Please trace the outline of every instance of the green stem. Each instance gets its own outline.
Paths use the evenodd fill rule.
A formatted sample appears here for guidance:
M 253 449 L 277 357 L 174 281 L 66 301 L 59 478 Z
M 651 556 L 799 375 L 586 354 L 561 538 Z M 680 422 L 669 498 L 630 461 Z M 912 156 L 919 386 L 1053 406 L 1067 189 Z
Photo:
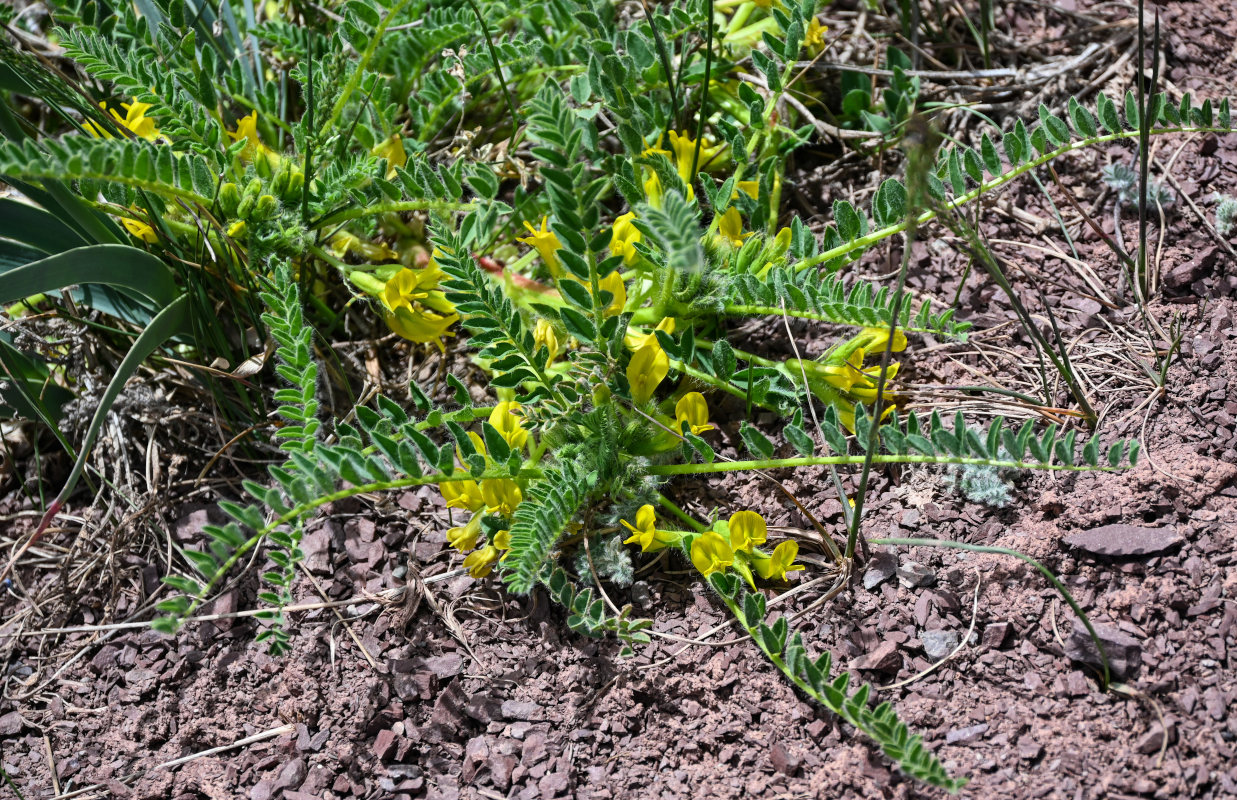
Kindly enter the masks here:
M 318 136 L 320 140 L 325 138 L 339 120 L 348 101 L 357 88 L 385 33 L 392 20 L 407 6 L 410 0 L 397 0 L 394 6 L 380 21 L 363 52 L 359 56 L 352 73 L 333 107 L 332 112 Z
M 698 533 L 702 533 L 709 528 L 696 520 L 677 505 L 663 495 L 659 493 L 655 496 L 659 504 Z
M 319 229 L 338 224 L 345 221 L 388 213 L 398 213 L 412 211 L 433 211 L 441 213 L 447 213 L 459 211 L 470 212 L 476 209 L 476 203 L 456 203 L 428 200 L 405 200 L 354 207 L 333 213 L 319 221 L 316 226 Z
M 1065 145 L 1011 170 L 942 205 L 942 209 L 951 210 L 967 205 L 983 194 L 1006 184 L 1045 163 L 1065 154 L 1104 143 L 1138 137 L 1138 131 L 1123 131 L 1085 139 Z M 817 265 L 867 248 L 876 243 L 905 230 L 907 225 L 905 221 L 883 228 L 799 262 L 794 266 L 797 272 Z M 1157 129 L 1151 134 L 1158 135 L 1177 133 L 1233 133 L 1228 129 L 1215 127 L 1197 128 L 1179 126 Z M 930 209 L 921 213 L 915 224 L 923 224 L 938 216 L 938 210 Z
M 796 310 L 792 308 L 787 308 L 783 311 L 780 307 L 737 304 L 739 305 L 725 305 L 722 310 L 722 315 L 745 316 L 785 316 L 859 327 L 871 327 L 867 323 L 824 314 L 820 312 Z M 958 336 L 947 331 L 938 329 L 903 326 L 902 331 L 909 332 L 937 335 Z
M 508 152 L 514 153 L 516 137 L 519 129 L 519 121 L 513 97 L 504 76 L 488 25 L 485 20 L 478 5 L 475 0 L 467 0 L 473 11 L 482 29 L 490 58 L 503 91 L 511 119 L 512 129 L 508 145 Z
M 661 476 L 700 474 L 813 466 L 862 464 L 865 456 L 855 455 L 851 456 L 813 456 L 778 459 L 764 459 L 707 463 L 653 465 L 648 468 L 649 474 Z M 872 464 L 957 464 L 987 466 L 1002 468 L 1074 472 L 1091 471 L 1116 471 L 1121 468 L 1098 466 L 983 459 L 975 458 L 937 455 L 885 454 L 872 456 Z

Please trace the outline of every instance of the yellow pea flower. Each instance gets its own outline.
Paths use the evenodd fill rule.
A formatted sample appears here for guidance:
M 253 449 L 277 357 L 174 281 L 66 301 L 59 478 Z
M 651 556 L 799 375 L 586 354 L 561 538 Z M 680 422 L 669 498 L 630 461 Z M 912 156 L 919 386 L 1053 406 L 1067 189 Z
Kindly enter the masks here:
M 145 113 L 152 105 L 135 101 L 131 103 L 120 103 L 121 107 L 126 113 L 123 117 L 114 109 L 107 108 L 106 104 L 101 102 L 99 106 L 110 114 L 116 123 L 136 136 L 152 142 L 157 141 L 162 134 L 155 125 L 154 120 L 145 116 Z M 110 134 L 100 126 L 94 123 L 88 122 L 83 125 L 89 134 L 96 138 L 112 138 Z
M 121 217 L 120 222 L 130 234 L 147 243 L 152 244 L 156 243 L 158 239 L 157 235 L 153 227 L 144 222 L 126 217 Z
M 634 333 L 629 330 L 625 337 L 625 342 L 628 347 L 634 351 L 638 350 L 644 345 L 650 342 L 658 342 L 655 333 L 641 334 Z M 665 317 L 656 325 L 655 330 L 660 330 L 670 335 L 674 333 L 676 326 L 676 320 L 672 317 Z
M 397 167 L 401 168 L 407 165 L 407 156 L 403 144 L 402 138 L 398 132 L 387 139 L 379 143 L 371 151 L 371 155 L 380 158 L 385 158 L 389 164 L 385 177 L 389 180 L 395 177 Z
M 498 513 L 504 516 L 510 516 L 522 500 L 522 493 L 518 485 L 512 479 L 489 479 L 481 481 L 481 491 L 487 510 L 492 513 Z
M 516 402 L 504 401 L 497 404 L 490 415 L 488 421 L 508 443 L 513 448 L 522 448 L 528 440 L 529 432 L 522 427 L 521 423 L 523 419 L 521 406 Z
M 883 353 L 886 345 L 890 338 L 889 328 L 885 327 L 862 328 L 862 332 L 851 340 L 851 344 L 857 343 L 868 352 L 875 353 Z M 908 343 L 905 333 L 901 328 L 897 328 L 894 333 L 891 352 L 901 352 L 905 350 Z
M 693 565 L 706 577 L 717 572 L 722 572 L 734 563 L 734 553 L 729 544 L 717 532 L 710 530 L 697 537 L 692 543 L 690 554 Z
M 635 217 L 635 213 L 629 212 L 615 219 L 612 228 L 612 235 L 609 249 L 612 255 L 622 255 L 625 266 L 631 266 L 639 259 L 639 255 L 635 248 L 635 243 L 642 241 L 642 234 L 632 223 Z
M 560 264 L 555 252 L 563 246 L 556 235 L 547 228 L 548 216 L 543 216 L 539 230 L 526 220 L 523 224 L 531 234 L 527 237 L 516 240 L 534 248 L 539 254 L 542 260 L 550 270 L 552 275 L 558 277 L 560 270 Z
M 655 552 L 677 543 L 679 539 L 678 535 L 656 529 L 655 508 L 650 504 L 645 504 L 637 512 L 635 526 L 623 519 L 619 522 L 633 533 L 624 543 L 628 544 L 635 543 L 639 544 L 643 552 Z
M 486 577 L 492 571 L 493 565 L 498 559 L 499 552 L 494 546 L 489 545 L 474 551 L 464 559 L 463 565 L 473 579 L 480 579 Z
M 440 269 L 432 263 L 428 266 L 417 270 L 403 268 L 385 284 L 381 299 L 387 311 L 387 321 L 392 330 L 404 338 L 420 343 L 433 342 L 442 350 L 446 350 L 441 339 L 451 334 L 447 329 L 460 319 L 452 305 L 437 287 L 443 275 Z
M 476 512 L 465 526 L 453 527 L 447 530 L 446 537 L 449 545 L 462 553 L 475 549 L 481 533 L 481 514 Z
M 688 424 L 691 432 L 695 435 L 699 435 L 710 430 L 714 430 L 715 426 L 708 422 L 708 408 L 704 396 L 699 392 L 688 392 L 677 403 L 675 409 L 677 429 L 681 432 L 684 421 Z
M 610 303 L 603 311 L 603 316 L 612 316 L 622 313 L 627 301 L 627 296 L 624 282 L 619 271 L 615 270 L 604 278 L 600 279 L 598 285 L 600 291 L 609 292 L 613 298 Z
M 788 572 L 805 570 L 804 565 L 792 563 L 798 554 L 798 546 L 796 542 L 787 540 L 780 543 L 775 547 L 771 555 L 766 555 L 758 551 L 754 551 L 751 557 L 752 563 L 758 575 L 763 579 L 767 580 L 776 579 L 784 581 Z
M 734 551 L 749 552 L 757 545 L 765 543 L 767 536 L 767 524 L 761 515 L 751 510 L 744 510 L 736 513 L 729 520 L 730 545 Z
M 412 313 L 405 310 L 400 310 L 387 315 L 386 320 L 389 327 L 402 338 L 418 343 L 434 343 L 441 351 L 446 352 L 442 339 L 455 334 L 448 329 L 459 319 L 457 314 L 445 316 L 422 310 Z
M 814 56 L 824 49 L 826 45 L 825 35 L 830 29 L 813 16 L 809 23 L 804 39 L 803 46 Z
M 444 481 L 439 484 L 439 489 L 446 502 L 447 508 L 460 508 L 474 513 L 482 509 L 485 505 L 485 500 L 481 489 L 474 480 L 467 479 L 458 481 Z
M 534 343 L 536 348 L 544 347 L 548 350 L 547 365 L 554 361 L 558 354 L 560 345 L 554 327 L 544 318 L 539 318 L 534 329 Z
M 660 382 L 669 374 L 669 358 L 654 337 L 642 345 L 633 355 L 626 372 L 633 399 L 638 406 L 648 404 Z
M 742 219 L 740 213 L 735 207 L 731 206 L 717 219 L 719 236 L 733 247 L 741 247 L 746 239 L 754 234 L 751 232 L 744 233 L 742 229 Z
M 505 529 L 495 532 L 490 543 L 496 548 L 502 551 L 509 551 L 511 547 L 511 538 L 510 531 Z M 504 553 L 501 560 L 505 560 L 508 554 Z
M 253 162 L 260 156 L 266 159 L 268 164 L 273 167 L 277 165 L 281 159 L 277 154 L 263 143 L 257 131 L 257 110 L 237 120 L 235 132 L 227 132 L 234 143 L 245 139 L 246 145 L 239 155 L 243 162 Z
M 696 142 L 688 133 L 681 134 L 675 131 L 670 131 L 669 137 L 679 177 L 690 187 L 695 177 L 692 173 L 692 165 L 695 152 Z M 697 171 L 702 170 L 724 149 L 726 144 L 711 146 L 706 143 L 701 144 L 699 159 L 696 165 Z

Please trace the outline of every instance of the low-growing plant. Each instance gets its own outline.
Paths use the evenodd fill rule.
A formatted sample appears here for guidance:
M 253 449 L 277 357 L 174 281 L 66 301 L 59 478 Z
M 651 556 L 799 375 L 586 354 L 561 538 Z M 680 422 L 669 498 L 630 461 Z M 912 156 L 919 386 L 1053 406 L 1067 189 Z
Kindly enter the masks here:
M 838 199 L 822 233 L 782 210 L 788 160 L 814 133 L 784 100 L 826 41 L 813 0 L 777 4 L 695 0 L 626 20 L 607 5 L 568 1 L 530 6 L 350 0 L 331 11 L 186 0 L 94 1 L 59 6 L 59 42 L 81 71 L 72 92 L 33 58 L 11 50 L 5 88 L 55 105 L 64 119 L 56 132 L 9 125 L 0 152 L 0 174 L 40 208 L 41 236 L 71 228 L 84 245 L 0 273 L 0 294 L 10 303 L 73 284 L 107 283 L 148 296 L 156 310 L 117 373 L 117 390 L 141 360 L 170 342 L 187 358 L 212 359 L 248 331 L 208 317 L 225 299 L 263 311 L 250 327 L 273 341 L 275 442 L 282 452 L 267 481 L 246 481 L 250 502 L 220 502 L 231 522 L 207 528 L 205 547 L 179 551 L 192 570 L 164 578 L 179 595 L 161 603 L 154 628 L 174 634 L 258 548 L 271 565 L 261 576 L 266 640 L 275 653 L 290 646 L 286 621 L 305 522 L 325 504 L 361 494 L 434 484 L 464 521 L 445 535 L 475 579 L 495 573 L 516 596 L 544 589 L 566 609 L 568 626 L 586 636 L 615 635 L 632 646 L 648 641 L 649 621 L 607 606 L 599 581 L 630 582 L 636 553 L 677 552 L 701 575 L 773 664 L 798 688 L 874 740 L 908 775 L 955 792 L 962 786 L 894 713 L 808 648 L 784 617 L 769 618 L 763 591 L 803 568 L 794 539 L 772 543 L 763 517 L 749 509 L 715 509 L 698 521 L 666 497 L 675 476 L 827 466 L 848 509 L 838 470 L 858 469 L 859 488 L 841 546 L 822 528 L 834 596 L 860 572 L 863 502 L 871 469 L 887 464 L 951 464 L 988 503 L 1005 498 L 991 480 L 998 470 L 1116 470 L 1135 463 L 1139 445 L 1070 427 L 993 419 L 986 425 L 901 408 L 898 354 L 913 348 L 920 334 L 964 340 L 969 326 L 905 293 L 906 257 L 894 290 L 845 270 L 876 244 L 902 235 L 905 247 L 936 218 L 961 231 L 954 213 L 1028 172 L 1079 149 L 1139 137 L 1140 104 L 1099 95 L 1093 110 L 1071 99 L 1064 118 L 1042 105 L 1037 118 L 938 151 L 914 115 L 918 84 L 893 54 L 881 121 L 868 104 L 850 109 L 903 154 L 904 177 L 882 180 L 868 210 Z M 488 376 L 493 402 L 478 406 L 461 380 L 446 372 L 449 402 L 432 402 L 433 388 L 410 385 L 411 409 L 382 394 L 354 409 L 323 406 L 320 333 L 347 329 L 368 336 L 390 331 L 432 353 L 450 342 Z M 729 321 L 750 317 L 823 321 L 847 330 L 818 358 L 784 360 L 742 350 L 727 339 Z M 1154 96 L 1143 135 L 1231 130 L 1230 105 Z M 781 417 L 781 446 L 745 417 L 737 427 L 746 459 L 720 457 L 715 410 L 726 395 Z M 104 253 L 117 255 L 114 277 L 87 270 Z M 97 428 L 80 443 L 80 473 Z M 760 79 L 745 80 L 740 64 L 748 59 Z M 1079 391 L 1079 416 L 1096 421 Z M 0 235 L 34 244 L 9 226 Z M 104 104 L 66 99 L 76 91 Z

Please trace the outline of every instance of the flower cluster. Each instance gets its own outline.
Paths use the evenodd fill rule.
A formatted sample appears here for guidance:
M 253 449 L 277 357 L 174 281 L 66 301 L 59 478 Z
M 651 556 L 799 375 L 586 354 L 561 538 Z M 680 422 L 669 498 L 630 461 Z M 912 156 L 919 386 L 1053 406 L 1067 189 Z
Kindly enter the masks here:
M 833 348 L 818 360 L 810 361 L 789 360 L 786 364 L 792 375 L 798 376 L 800 368 L 806 373 L 810 389 L 825 403 L 834 405 L 838 412 L 839 419 L 848 430 L 854 433 L 855 403 L 870 404 L 875 402 L 880 369 L 879 361 L 890 338 L 888 328 L 866 328 L 853 338 Z M 903 352 L 907 347 L 906 335 L 899 329 L 894 333 L 891 352 Z M 891 362 L 885 377 L 887 383 L 897 377 L 899 362 Z M 865 359 L 870 355 L 875 359 L 874 365 L 865 367 Z M 893 408 L 891 404 L 884 413 L 889 414 Z
M 558 281 L 571 280 L 588 287 L 588 283 L 570 272 L 563 269 L 556 252 L 563 247 L 556 234 L 548 228 L 548 217 L 542 217 L 539 229 L 527 221 L 523 222 L 529 232 L 529 236 L 516 239 L 535 250 L 553 277 Z M 626 286 L 620 273 L 616 270 L 601 278 L 598 283 L 598 288 L 601 293 L 609 293 L 612 298 L 603 311 L 605 316 L 612 316 L 622 313 L 628 301 Z M 640 239 L 640 232 L 629 224 L 634 215 L 625 215 L 624 240 L 629 245 Z M 615 226 L 617 231 L 620 223 L 616 221 Z M 602 298 L 598 297 L 596 301 L 600 302 Z M 632 247 L 631 252 L 636 253 Z
M 734 569 L 754 588 L 753 572 L 764 580 L 785 580 L 788 572 L 803 570 L 803 565 L 793 563 L 798 554 L 798 544 L 790 540 L 779 543 L 770 554 L 756 547 L 767 541 L 767 525 L 763 517 L 754 511 L 744 510 L 733 515 L 727 523 L 717 523 L 715 529 L 704 532 L 693 539 L 690 546 L 690 555 L 693 565 L 705 576 Z
M 487 576 L 510 548 L 509 530 L 501 529 L 492 534 L 485 543 L 481 544 L 484 518 L 487 514 L 509 519 L 524 498 L 519 482 L 510 478 L 491 478 L 478 481 L 470 479 L 444 481 L 438 485 L 448 508 L 457 508 L 473 514 L 465 525 L 451 528 L 446 533 L 448 544 L 465 555 L 464 566 L 472 577 L 478 579 Z M 495 406 L 487 420 L 513 449 L 522 449 L 529 443 L 530 433 L 523 425 L 522 407 L 517 403 L 505 401 Z M 473 431 L 468 436 L 477 452 L 484 456 L 488 465 L 490 460 L 481 436 Z
M 448 330 L 460 317 L 438 286 L 444 276 L 440 269 L 432 260 L 427 266 L 419 269 L 402 268 L 384 284 L 381 294 L 381 300 L 386 312 L 386 319 L 391 329 L 404 338 L 417 343 L 433 342 L 442 350 L 446 350 L 441 339 L 452 334 Z
M 106 103 L 100 103 L 100 108 L 108 112 L 117 124 L 135 136 L 153 142 L 158 141 L 162 134 L 156 126 L 154 120 L 145 116 L 145 112 L 151 108 L 150 104 L 135 101 L 131 103 L 120 103 L 121 108 L 126 112 L 123 117 L 113 108 L 108 108 Z M 114 138 L 103 127 L 93 122 L 86 122 L 83 126 L 90 135 L 96 138 Z
M 704 577 L 733 568 L 754 588 L 754 575 L 766 580 L 785 580 L 787 573 L 803 570 L 803 565 L 793 563 L 798 554 L 798 543 L 788 540 L 780 543 L 769 553 L 758 548 L 767 541 L 767 525 L 762 516 L 751 510 L 738 511 L 726 522 L 718 522 L 714 529 L 698 534 L 661 530 L 657 527 L 654 506 L 646 504 L 637 511 L 635 524 L 622 519 L 620 523 L 632 533 L 625 544 L 638 544 L 643 552 L 656 552 L 669 547 L 687 546 L 692 563 Z

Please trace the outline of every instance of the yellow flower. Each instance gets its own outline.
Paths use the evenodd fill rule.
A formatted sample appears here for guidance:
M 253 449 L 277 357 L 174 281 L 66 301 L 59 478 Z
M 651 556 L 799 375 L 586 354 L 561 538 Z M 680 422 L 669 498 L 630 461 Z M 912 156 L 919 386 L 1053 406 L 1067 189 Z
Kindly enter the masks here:
M 637 512 L 635 526 L 625 520 L 620 520 L 621 524 L 633 533 L 624 544 L 638 543 L 643 552 L 655 552 L 680 541 L 678 535 L 656 529 L 655 509 L 651 504 L 645 504 Z
M 559 342 L 553 326 L 544 318 L 539 318 L 534 329 L 534 340 L 535 348 L 545 347 L 548 351 L 547 364 L 552 363 L 555 359 L 559 351 Z
M 730 545 L 734 551 L 751 552 L 754 546 L 765 543 L 767 536 L 767 524 L 761 515 L 753 511 L 744 510 L 736 513 L 729 520 Z
M 675 131 L 670 131 L 669 137 L 679 177 L 690 187 L 695 177 L 692 173 L 692 166 L 695 153 L 696 141 L 687 133 L 681 134 Z M 706 143 L 702 143 L 698 162 L 696 166 L 697 171 L 702 170 L 724 149 L 725 145 L 710 146 Z
M 382 301 L 387 310 L 387 321 L 391 328 L 402 337 L 418 343 L 433 342 L 443 351 L 442 338 L 451 334 L 446 330 L 459 319 L 452 305 L 437 287 L 443 275 L 440 269 L 432 261 L 429 266 L 416 270 L 403 268 L 384 285 Z
M 865 403 L 871 403 L 875 401 L 877 392 L 877 384 L 880 372 L 880 365 L 877 364 L 870 368 L 863 370 L 860 377 L 850 389 L 848 393 L 853 397 Z M 886 382 L 884 394 L 887 400 L 889 396 L 889 382 L 894 380 L 899 370 L 899 363 L 892 361 L 886 373 Z
M 134 236 L 149 244 L 157 242 L 158 238 L 153 227 L 146 223 L 141 221 L 125 217 L 120 219 L 123 226 Z
M 257 110 L 237 120 L 237 127 L 235 132 L 227 132 L 234 143 L 245 139 L 246 145 L 239 155 L 243 162 L 254 162 L 258 156 L 264 157 L 273 168 L 280 160 L 279 156 L 263 143 L 257 131 Z
M 403 168 L 407 162 L 407 156 L 403 144 L 402 138 L 398 132 L 376 145 L 371 151 L 371 155 L 380 158 L 385 158 L 389 164 L 385 177 L 389 180 L 396 176 L 396 168 Z
M 638 350 L 647 343 L 658 341 L 654 331 L 647 334 L 641 334 L 633 333 L 630 328 L 625 337 L 625 342 L 628 347 L 634 351 Z M 676 321 L 674 317 L 664 317 L 657 325 L 655 330 L 660 330 L 669 335 L 674 333 L 676 325 Z
M 732 196 L 732 200 L 740 190 L 753 199 L 759 199 L 759 180 L 748 180 L 746 181 L 737 181 L 735 185 L 736 187 L 735 193 Z
M 469 522 L 464 526 L 449 528 L 446 537 L 449 545 L 462 553 L 474 549 L 477 544 L 481 531 L 481 513 L 473 514 Z
M 386 315 L 386 320 L 389 327 L 402 338 L 418 343 L 434 343 L 445 353 L 444 338 L 455 334 L 448 330 L 458 319 L 456 314 L 445 316 L 422 310 L 411 312 L 402 309 Z
M 498 551 L 493 545 L 488 545 L 478 550 L 475 550 L 465 558 L 463 565 L 473 579 L 480 579 L 486 577 L 492 571 L 493 565 L 498 559 Z
M 475 513 L 485 506 L 485 502 L 481 489 L 476 482 L 470 479 L 456 481 L 445 481 L 439 484 L 439 488 L 446 502 L 447 508 L 461 508 Z
M 635 217 L 635 213 L 629 212 L 615 219 L 612 228 L 612 235 L 609 249 L 612 255 L 621 255 L 625 265 L 631 266 L 639 259 L 639 255 L 634 245 L 642 240 L 642 234 L 632 223 Z
M 135 102 L 119 104 L 127 112 L 123 118 L 115 109 L 108 109 L 105 103 L 98 104 L 111 115 L 118 125 L 129 131 L 136 136 L 152 142 L 157 141 L 161 135 L 153 120 L 145 116 L 146 110 L 151 109 L 151 104 Z M 84 126 L 88 133 L 95 138 L 112 138 L 110 134 L 100 126 L 88 121 Z
M 796 542 L 787 540 L 781 543 L 775 547 L 771 556 L 767 556 L 759 551 L 754 551 L 751 559 L 754 567 L 761 578 L 767 580 L 776 579 L 784 581 L 788 572 L 805 570 L 802 564 L 792 564 L 798 553 L 798 546 Z
M 806 32 L 803 45 L 812 55 L 816 55 L 819 51 L 823 50 L 826 44 L 825 35 L 828 31 L 828 27 L 819 22 L 817 18 L 813 17 L 809 22 L 808 28 Z
M 644 405 L 649 402 L 659 384 L 669 374 L 669 358 L 654 337 L 641 346 L 632 357 L 626 372 L 633 399 L 637 405 Z
M 505 516 L 511 515 L 522 500 L 522 493 L 518 485 L 512 479 L 490 479 L 481 481 L 481 492 L 486 505 L 487 511 Z
M 522 409 L 518 403 L 508 401 L 504 401 L 497 404 L 490 415 L 488 421 L 506 441 L 513 448 L 522 448 L 528 440 L 529 434 L 521 425 L 523 417 L 521 413 Z
M 734 553 L 728 543 L 717 532 L 710 530 L 695 538 L 691 546 L 690 555 L 693 565 L 706 577 L 716 572 L 722 572 L 734 563 Z
M 734 247 L 741 247 L 746 239 L 754 234 L 751 232 L 744 233 L 742 229 L 742 219 L 740 213 L 735 207 L 731 206 L 717 219 L 720 237 Z
M 510 530 L 498 530 L 493 536 L 490 543 L 497 549 L 505 551 L 510 550 L 511 546 L 510 535 Z
M 869 352 L 878 353 L 883 353 L 886 345 L 890 338 L 889 329 L 885 327 L 863 328 L 861 333 L 852 339 L 850 343 L 857 343 Z M 891 351 L 895 353 L 904 351 L 908 343 L 905 333 L 901 328 L 897 328 L 894 333 Z
M 563 246 L 555 234 L 547 229 L 548 216 L 542 218 L 540 230 L 533 227 L 531 223 L 527 221 L 523 223 L 530 233 L 528 237 L 516 239 L 518 241 L 536 249 L 542 260 L 550 270 L 553 275 L 557 277 L 560 271 L 560 265 L 555 252 Z
M 677 429 L 681 432 L 683 424 L 687 423 L 692 434 L 699 435 L 710 430 L 714 430 L 715 426 L 708 422 L 708 408 L 704 396 L 699 392 L 688 392 L 677 403 L 675 409 Z
M 609 292 L 613 298 L 610 303 L 603 311 L 604 316 L 612 316 L 622 313 L 627 301 L 625 285 L 619 271 L 615 270 L 604 278 L 600 279 L 598 285 L 600 291 Z

